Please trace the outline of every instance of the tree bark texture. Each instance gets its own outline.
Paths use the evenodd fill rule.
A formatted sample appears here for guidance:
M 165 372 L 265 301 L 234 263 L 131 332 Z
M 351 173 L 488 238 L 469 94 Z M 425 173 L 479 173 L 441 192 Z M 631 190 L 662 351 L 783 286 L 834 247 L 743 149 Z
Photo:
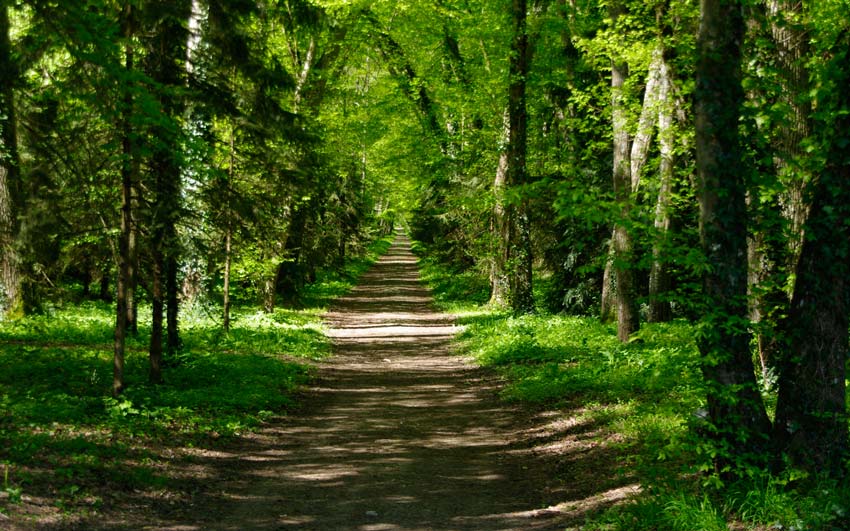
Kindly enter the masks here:
M 702 0 L 697 50 L 698 54 L 695 100 L 697 169 L 701 240 L 707 264 L 703 279 L 705 301 L 698 343 L 703 359 L 702 369 L 707 382 L 709 418 L 718 449 L 718 464 L 720 468 L 764 455 L 770 423 L 757 387 L 749 344 L 747 293 L 747 228 L 746 192 L 738 132 L 738 120 L 743 97 L 741 82 L 741 44 L 744 28 L 740 2 L 735 0 Z
M 18 220 L 21 191 L 20 174 L 20 163 L 18 154 L 17 129 L 13 90 L 17 69 L 13 61 L 10 37 L 9 9 L 5 2 L 0 7 L 0 280 L 2 291 L 1 309 L 8 316 L 22 314 L 24 309 L 21 265 L 17 248 Z
M 506 179 L 508 186 L 523 186 L 529 184 L 526 164 L 527 154 L 527 132 L 528 120 L 526 104 L 526 82 L 530 63 L 527 27 L 527 0 L 513 0 L 512 6 L 514 34 L 511 46 L 508 108 L 509 130 L 507 152 L 508 165 Z M 534 311 L 533 285 L 533 261 L 531 240 L 530 223 L 527 211 L 527 200 L 522 196 L 508 217 L 510 229 L 509 283 L 511 309 L 518 313 L 530 313 Z
M 653 112 L 643 112 L 640 121 L 634 151 L 636 158 L 632 159 L 632 147 L 627 127 L 628 121 L 624 101 L 624 88 L 628 73 L 628 65 L 620 57 L 613 57 L 611 67 L 611 96 L 613 147 L 613 182 L 614 196 L 619 208 L 618 218 L 614 221 L 609 262 L 614 282 L 607 285 L 609 298 L 612 290 L 616 311 L 618 340 L 627 342 L 631 334 L 639 329 L 639 319 L 633 271 L 633 245 L 629 225 L 633 192 L 639 182 L 639 172 L 648 153 L 649 140 L 654 121 L 650 117 Z M 657 91 L 657 73 L 652 72 L 658 68 L 650 70 L 644 102 L 645 109 L 650 105 Z M 621 5 L 615 3 L 610 8 L 612 18 L 615 22 L 623 10 Z
M 755 324 L 758 353 L 765 378 L 780 364 L 783 338 L 779 337 L 780 331 L 773 326 L 778 317 L 788 313 L 791 295 L 785 291 L 789 273 L 794 270 L 799 259 L 804 234 L 803 230 L 809 207 L 805 195 L 805 186 L 810 172 L 805 161 L 808 156 L 804 149 L 804 141 L 812 135 L 812 106 L 809 94 L 811 89 L 806 62 L 810 56 L 807 30 L 801 24 L 803 5 L 799 0 L 770 0 L 766 5 L 766 14 L 770 23 L 770 36 L 775 47 L 774 58 L 781 85 L 778 98 L 788 112 L 777 128 L 773 164 L 776 175 L 783 186 L 777 201 L 762 206 L 753 200 L 767 226 L 753 234 L 750 243 L 750 261 L 752 294 L 751 317 Z
M 675 174 L 676 154 L 675 146 L 676 134 L 674 127 L 674 112 L 673 79 L 669 66 L 664 59 L 662 52 L 659 66 L 658 105 L 658 134 L 660 155 L 659 174 L 659 186 L 656 204 L 654 225 L 655 231 L 652 249 L 652 262 L 649 279 L 648 322 L 666 322 L 672 319 L 671 305 L 667 293 L 670 288 L 670 279 L 664 255 L 666 251 L 671 227 L 672 189 Z
M 848 426 L 845 382 L 850 320 L 850 172 L 846 146 L 850 138 L 850 96 L 846 89 L 850 80 L 849 55 L 850 37 L 846 30 L 834 48 L 829 81 L 836 100 L 830 114 L 838 117 L 833 127 L 825 125 L 822 141 L 829 146 L 826 168 L 809 184 L 812 201 L 806 224 L 800 257 L 796 269 L 796 281 L 790 311 L 783 328 L 788 347 L 781 369 L 775 428 L 775 435 L 781 449 L 796 466 L 841 476 L 848 449 Z
M 508 304 L 508 269 L 510 234 L 508 221 L 510 205 L 507 204 L 505 196 L 509 161 L 507 149 L 503 148 L 500 153 L 493 186 L 494 204 L 491 230 L 493 239 L 493 248 L 490 275 L 490 304 L 494 306 L 502 306 Z M 507 108 L 504 117 L 502 142 L 506 147 L 509 136 L 510 125 Z

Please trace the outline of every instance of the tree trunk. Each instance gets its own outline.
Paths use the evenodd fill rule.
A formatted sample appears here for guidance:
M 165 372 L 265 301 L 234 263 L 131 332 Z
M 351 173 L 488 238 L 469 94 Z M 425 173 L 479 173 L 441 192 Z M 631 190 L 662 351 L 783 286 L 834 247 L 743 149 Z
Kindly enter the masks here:
M 230 204 L 233 182 L 235 175 L 235 129 L 231 122 L 230 134 L 228 180 L 225 192 L 227 204 L 225 211 L 225 215 L 227 216 L 225 234 L 225 256 L 223 286 L 223 327 L 225 332 L 229 332 L 230 328 L 230 310 L 231 306 L 230 295 L 230 282 L 232 258 L 232 219 L 233 215 Z
M 508 186 L 523 186 L 529 184 L 526 164 L 527 152 L 527 129 L 528 119 L 526 105 L 526 81 L 528 76 L 530 60 L 527 29 L 527 0 L 513 0 L 512 6 L 514 33 L 511 48 L 509 73 L 510 73 L 508 108 L 509 132 L 508 136 L 507 157 L 508 161 L 506 181 Z M 508 258 L 510 301 L 512 310 L 517 313 L 530 313 L 534 311 L 533 285 L 533 263 L 530 222 L 527 211 L 528 202 L 523 191 L 519 203 L 512 208 L 507 217 L 510 229 L 509 260 Z
M 740 1 L 734 0 L 702 0 L 698 44 L 698 55 L 695 100 L 697 169 L 701 240 L 707 263 L 703 277 L 705 299 L 698 343 L 703 359 L 702 369 L 707 382 L 710 432 L 717 445 L 717 464 L 720 470 L 764 457 L 770 423 L 757 387 L 749 343 L 747 312 L 747 215 L 741 151 L 738 135 L 738 120 L 743 97 L 741 82 L 741 44 L 744 27 Z
M 262 279 L 262 283 L 261 290 L 263 311 L 268 314 L 273 313 L 275 309 L 276 297 L 276 288 L 277 278 L 275 276 Z
M 155 248 L 152 254 L 151 289 L 152 318 L 151 323 L 151 332 L 149 350 L 149 381 L 155 384 L 162 383 L 163 337 L 163 311 L 164 307 L 163 278 L 163 260 L 161 252 Z
M 837 476 L 843 475 L 848 446 L 847 408 L 845 382 L 850 320 L 850 227 L 850 163 L 847 158 L 846 146 L 850 137 L 850 97 L 846 89 L 850 79 L 850 69 L 847 62 L 850 37 L 846 30 L 834 48 L 835 55 L 828 71 L 832 77 L 828 84 L 837 101 L 834 109 L 824 109 L 824 115 L 838 116 L 835 124 L 825 124 L 823 142 L 829 145 L 826 168 L 809 185 L 813 199 L 806 224 L 800 257 L 796 269 L 796 281 L 790 311 L 783 328 L 788 347 L 780 375 L 775 430 L 776 441 L 794 465 Z
M 509 161 L 506 147 L 500 153 L 493 186 L 494 203 L 491 230 L 493 241 L 493 249 L 490 267 L 490 279 L 491 291 L 489 304 L 493 306 L 503 306 L 507 304 L 509 299 L 508 286 L 508 272 L 509 242 L 510 234 L 508 220 L 510 206 L 506 204 L 505 193 Z M 502 144 L 506 146 L 509 137 L 510 123 L 506 109 L 503 128 Z
M 167 257 L 165 262 L 166 272 L 166 327 L 167 331 L 166 342 L 166 350 L 167 354 L 173 354 L 181 348 L 181 341 L 179 336 L 178 319 L 179 306 L 178 257 L 180 253 L 178 240 L 176 232 L 176 219 L 170 224 L 166 240 L 170 243 L 167 247 Z
M 627 64 L 616 58 L 612 60 L 611 77 L 611 88 L 613 139 L 613 184 L 615 200 L 620 206 L 619 218 L 614 224 L 612 242 L 613 255 L 611 265 L 614 278 L 615 289 L 614 298 L 616 305 L 618 339 L 622 342 L 627 342 L 631 334 L 639 329 L 639 318 L 633 278 L 632 261 L 633 244 L 628 226 L 631 209 L 632 197 L 631 155 L 626 113 L 623 100 L 623 89 L 627 76 Z
M 225 332 L 229 332 L 230 328 L 230 311 L 231 307 L 230 292 L 231 263 L 232 261 L 232 231 L 228 223 L 225 235 L 225 258 L 223 278 L 223 328 Z
M 775 159 L 778 171 L 786 177 L 782 200 L 784 214 L 790 222 L 790 266 L 793 271 L 801 250 L 803 235 L 803 226 L 807 217 L 808 207 L 804 198 L 804 191 L 806 179 L 800 158 L 808 156 L 802 142 L 812 134 L 811 114 L 813 109 L 808 94 L 811 88 L 806 62 L 810 57 L 809 44 L 810 34 L 800 21 L 803 17 L 803 3 L 799 0 L 769 0 L 766 5 L 771 16 L 771 31 L 777 52 L 776 57 L 782 84 L 780 98 L 790 111 L 790 117 L 779 127 L 779 156 Z
M 652 250 L 652 262 L 649 280 L 648 322 L 666 322 L 672 319 L 671 304 L 667 296 L 670 286 L 669 276 L 664 257 L 671 227 L 672 187 L 675 171 L 675 132 L 673 128 L 674 103 L 672 89 L 672 77 L 669 67 L 661 54 L 660 75 L 658 102 L 658 132 L 660 155 L 658 196 L 656 204 L 654 225 L 655 231 Z
M 167 343 L 166 348 L 170 354 L 180 347 L 178 328 L 178 284 L 177 279 L 179 248 L 176 228 L 180 210 L 181 172 L 179 158 L 178 123 L 185 107 L 176 93 L 185 83 L 188 34 L 187 25 L 191 15 L 191 0 L 155 0 L 147 4 L 148 14 L 156 24 L 147 44 L 146 71 L 160 87 L 158 97 L 162 123 L 155 124 L 151 159 L 152 185 L 154 197 L 152 207 L 152 282 L 154 286 L 152 296 L 153 311 L 150 360 L 151 364 L 151 381 L 161 381 L 161 368 L 162 308 L 166 306 Z M 153 344 L 156 337 L 160 342 Z
M 763 218 L 768 221 L 767 226 L 752 235 L 750 253 L 751 285 L 753 296 L 751 316 L 755 324 L 758 353 L 765 378 L 781 363 L 782 340 L 775 326 L 776 316 L 788 315 L 791 294 L 785 292 L 789 273 L 795 269 L 801 250 L 804 225 L 808 211 L 805 195 L 805 184 L 808 180 L 805 160 L 808 156 L 803 147 L 803 141 L 812 134 L 810 90 L 809 74 L 805 63 L 809 56 L 808 34 L 799 21 L 802 17 L 802 3 L 797 0 L 770 0 L 766 6 L 770 21 L 771 36 L 776 47 L 775 58 L 781 84 L 779 98 L 789 112 L 776 131 L 776 149 L 773 155 L 774 169 L 784 188 L 777 201 L 762 206 L 754 199 L 755 210 L 763 212 Z
M 128 243 L 128 255 L 129 265 L 127 281 L 127 332 L 135 337 L 138 333 L 138 305 L 137 296 L 139 265 L 139 251 L 138 247 L 139 235 L 139 228 L 136 214 L 139 207 L 139 192 L 138 187 L 139 165 L 138 157 L 133 155 L 133 167 L 131 177 L 131 198 L 129 218 L 130 228 Z
M 10 37 L 9 7 L 4 2 L 0 7 L 0 277 L 1 289 L 0 308 L 7 317 L 22 316 L 24 311 L 21 264 L 17 248 L 19 204 L 21 192 L 20 171 L 20 162 L 18 152 L 16 115 L 13 94 L 13 90 L 17 69 L 13 61 Z
M 128 311 L 129 287 L 131 283 L 131 260 L 132 186 L 134 150 L 132 139 L 132 116 L 134 99 L 130 85 L 124 85 L 122 120 L 121 214 L 118 250 L 118 275 L 116 285 L 116 322 L 114 335 L 113 384 L 112 390 L 113 396 L 118 397 L 123 391 L 125 386 L 124 375 L 125 349 L 129 312 Z M 132 5 L 126 2 L 123 7 L 122 26 L 122 35 L 125 40 L 125 69 L 129 74 L 134 69 L 133 38 Z

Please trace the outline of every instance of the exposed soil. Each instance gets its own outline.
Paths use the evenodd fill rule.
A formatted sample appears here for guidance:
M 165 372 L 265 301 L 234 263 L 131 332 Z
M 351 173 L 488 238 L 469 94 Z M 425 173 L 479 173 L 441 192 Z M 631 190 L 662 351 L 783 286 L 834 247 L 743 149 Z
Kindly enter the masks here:
M 91 520 L 62 526 L 78 529 L 415 531 L 422 530 L 553 530 L 580 525 L 588 514 L 619 501 L 635 490 L 629 478 L 617 474 L 619 454 L 599 427 L 581 422 L 581 411 L 539 412 L 505 404 L 498 399 L 499 380 L 452 351 L 456 329 L 450 317 L 435 311 L 430 294 L 419 282 L 417 264 L 406 239 L 399 238 L 390 250 L 362 279 L 358 288 L 339 301 L 327 317 L 335 347 L 334 358 L 318 367 L 318 379 L 304 395 L 302 410 L 281 419 L 219 451 L 182 449 L 168 468 L 176 483 L 186 488 L 180 493 L 118 497 Z

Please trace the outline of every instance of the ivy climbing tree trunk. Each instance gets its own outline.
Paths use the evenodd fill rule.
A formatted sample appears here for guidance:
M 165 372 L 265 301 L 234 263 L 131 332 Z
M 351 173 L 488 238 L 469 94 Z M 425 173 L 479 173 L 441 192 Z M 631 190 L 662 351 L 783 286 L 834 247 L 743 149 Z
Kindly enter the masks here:
M 744 28 L 740 2 L 736 0 L 702 0 L 697 50 L 698 55 L 695 98 L 697 175 L 700 210 L 700 234 L 707 264 L 703 276 L 704 298 L 698 343 L 703 359 L 702 368 L 707 384 L 707 395 L 711 433 L 717 445 L 717 465 L 722 472 L 747 460 L 764 458 L 770 423 L 757 387 L 749 344 L 747 290 L 747 226 L 746 191 L 738 131 L 739 114 L 743 99 L 741 68 L 741 44 Z
M 848 446 L 848 426 L 845 382 L 850 320 L 850 164 L 847 157 L 847 145 L 850 140 L 850 97 L 846 88 L 850 80 L 849 55 L 850 35 L 846 30 L 834 47 L 827 86 L 836 101 L 825 115 L 837 116 L 835 125 L 824 124 L 823 144 L 828 146 L 826 167 L 809 185 L 812 199 L 796 272 L 796 281 L 790 311 L 782 329 L 788 346 L 780 372 L 778 400 L 774 432 L 780 449 L 789 457 L 794 465 L 837 476 L 844 475 Z
M 523 187 L 529 184 L 526 162 L 527 156 L 527 132 L 528 120 L 526 104 L 526 86 L 530 61 L 527 25 L 527 0 L 512 0 L 513 37 L 511 47 L 509 72 L 508 115 L 509 126 L 508 131 L 506 185 Z M 509 299 L 512 310 L 517 313 L 530 313 L 534 311 L 533 283 L 533 263 L 530 220 L 527 212 L 528 204 L 525 198 L 525 190 L 520 190 L 520 199 L 510 206 L 507 213 L 508 235 L 508 259 Z

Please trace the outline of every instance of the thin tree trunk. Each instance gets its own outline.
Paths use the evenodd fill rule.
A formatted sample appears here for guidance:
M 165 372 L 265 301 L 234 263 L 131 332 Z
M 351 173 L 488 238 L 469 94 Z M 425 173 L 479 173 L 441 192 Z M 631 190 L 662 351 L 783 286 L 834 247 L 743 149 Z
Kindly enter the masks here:
M 128 244 L 128 253 L 129 265 L 127 281 L 127 332 L 134 336 L 138 334 L 138 306 L 137 295 L 139 267 L 139 251 L 138 247 L 139 229 L 136 213 L 139 206 L 139 192 L 138 187 L 139 165 L 138 157 L 134 156 L 131 180 L 130 229 Z
M 663 51 L 662 47 L 659 43 L 653 51 L 652 58 L 649 66 L 641 113 L 635 135 L 631 145 L 629 157 L 629 173 L 631 181 L 631 191 L 636 192 L 639 188 L 642 170 L 648 158 L 651 141 L 659 115 L 662 92 L 662 69 L 664 68 Z
M 627 129 L 627 119 L 623 101 L 623 87 L 628 76 L 627 65 L 618 59 L 613 59 L 611 71 L 613 143 L 613 181 L 614 195 L 620 209 L 619 218 L 614 225 L 612 239 L 613 256 L 612 267 L 616 288 L 614 297 L 616 304 L 618 340 L 627 342 L 631 334 L 639 329 L 639 318 L 631 262 L 633 258 L 631 235 L 627 226 L 631 210 L 632 186 L 629 136 Z
M 702 369 L 707 383 L 707 398 L 712 437 L 716 440 L 718 453 L 716 461 L 720 470 L 739 465 L 748 460 L 764 458 L 770 424 L 757 385 L 749 346 L 750 338 L 747 323 L 747 215 L 740 143 L 738 136 L 738 119 L 743 98 L 741 67 L 741 48 L 744 26 L 740 2 L 735 0 L 702 0 L 698 45 L 697 80 L 695 98 L 697 169 L 701 240 L 708 266 L 703 276 L 705 303 L 698 344 L 703 357 Z
M 131 261 L 130 250 L 132 214 L 132 180 L 134 152 L 132 137 L 132 125 L 133 98 L 131 86 L 128 84 L 122 87 L 124 91 L 122 117 L 121 214 L 118 260 L 118 276 L 116 284 L 116 323 L 114 335 L 113 382 L 112 391 L 114 397 L 120 395 L 124 389 L 125 340 L 127 335 L 129 289 L 131 274 Z M 122 20 L 122 35 L 125 40 L 125 69 L 129 74 L 134 68 L 133 44 L 129 41 L 133 38 L 132 5 L 125 2 Z
M 223 286 L 223 327 L 225 332 L 229 332 L 230 328 L 230 311 L 231 307 L 230 292 L 231 263 L 232 261 L 232 232 L 229 222 L 225 234 L 225 256 Z
M 154 286 L 152 295 L 154 312 L 151 341 L 151 380 L 157 382 L 161 380 L 161 343 L 154 344 L 154 338 L 162 339 L 162 308 L 166 306 L 166 350 L 171 353 L 179 349 L 178 313 L 179 307 L 177 274 L 180 249 L 176 228 L 180 210 L 181 172 L 179 157 L 175 152 L 179 147 L 176 136 L 176 124 L 170 127 L 160 124 L 155 129 L 151 167 L 153 180 L 152 259 L 153 263 L 152 282 Z M 177 121 L 183 112 L 184 106 L 175 92 L 185 84 L 188 35 L 187 28 L 192 12 L 192 0 L 155 0 L 146 4 L 149 14 L 157 19 L 155 28 L 149 38 L 146 58 L 148 75 L 161 86 L 158 98 L 162 119 Z
M 151 332 L 149 350 L 149 382 L 156 384 L 162 382 L 163 338 L 163 312 L 164 308 L 163 277 L 163 259 L 161 250 L 155 248 L 152 253 L 151 290 L 152 317 L 151 324 Z
M 181 342 L 179 334 L 179 292 L 178 273 L 179 265 L 178 261 L 179 245 L 176 230 L 176 219 L 170 224 L 167 234 L 167 239 L 170 243 L 167 248 L 167 256 L 165 261 L 166 271 L 166 328 L 167 332 L 166 343 L 166 350 L 168 354 L 173 354 L 181 348 Z
M 494 203 L 491 229 L 493 241 L 493 249 L 490 266 L 490 282 L 491 286 L 490 305 L 495 306 L 505 306 L 508 302 L 508 267 L 510 231 L 508 222 L 509 214 L 505 198 L 506 184 L 509 162 L 507 148 L 501 149 L 493 186 Z M 505 147 L 509 136 L 510 124 L 507 108 L 504 113 L 502 143 Z
M 229 332 L 230 326 L 230 309 L 231 305 L 230 296 L 230 284 L 232 253 L 232 215 L 230 203 L 230 196 L 232 192 L 232 185 L 235 174 L 235 132 L 234 127 L 231 123 L 230 134 L 230 146 L 228 176 L 228 180 L 226 190 L 226 217 L 227 215 L 225 234 L 225 255 L 223 289 L 223 327 L 225 332 Z

